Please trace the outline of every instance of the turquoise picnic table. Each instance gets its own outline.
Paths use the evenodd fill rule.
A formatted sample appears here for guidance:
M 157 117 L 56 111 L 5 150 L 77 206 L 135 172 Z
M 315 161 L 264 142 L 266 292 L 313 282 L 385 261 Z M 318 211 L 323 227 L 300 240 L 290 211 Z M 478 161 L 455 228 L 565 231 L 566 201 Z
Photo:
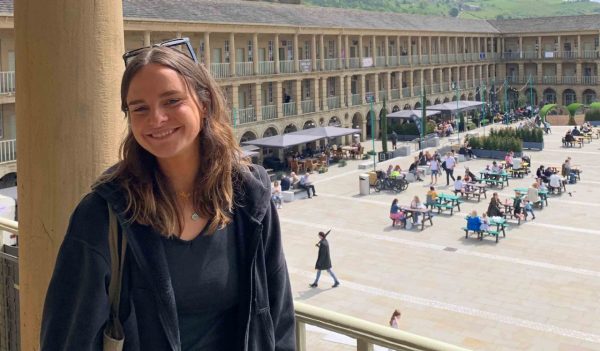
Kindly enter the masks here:
M 484 182 L 491 185 L 500 185 L 502 190 L 505 182 L 507 187 L 509 184 L 509 174 L 505 171 L 499 172 L 495 172 L 488 170 L 483 170 L 479 172 L 480 176 L 479 182 Z
M 460 204 L 462 201 L 460 195 L 455 195 L 444 193 L 440 193 L 436 199 L 436 201 L 432 206 L 438 209 L 438 213 L 440 213 L 444 210 L 450 210 L 451 216 L 455 207 L 460 211 Z
M 496 226 L 496 230 L 477 231 L 477 235 L 479 240 L 483 240 L 484 235 L 494 236 L 497 243 L 499 240 L 499 236 L 501 232 L 504 239 L 506 236 L 505 228 L 508 226 L 506 219 L 501 217 L 488 217 L 489 227 Z M 466 227 L 462 229 L 466 231 L 466 238 L 468 238 L 468 231 Z M 465 218 L 467 221 L 470 216 L 466 216 Z
M 543 208 L 545 203 L 546 206 L 548 206 L 548 190 L 542 190 L 538 189 L 538 194 L 540 197 L 540 204 L 541 208 Z M 516 188 L 513 190 L 523 195 L 526 195 L 528 191 L 528 188 L 520 187 Z

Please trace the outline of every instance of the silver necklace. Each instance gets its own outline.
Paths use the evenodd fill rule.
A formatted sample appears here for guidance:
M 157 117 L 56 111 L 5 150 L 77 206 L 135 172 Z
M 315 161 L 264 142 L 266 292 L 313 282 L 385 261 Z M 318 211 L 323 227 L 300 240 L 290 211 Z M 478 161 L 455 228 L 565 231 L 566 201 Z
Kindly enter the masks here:
M 192 193 L 190 192 L 177 192 L 176 195 L 187 200 L 187 199 L 191 197 Z M 201 218 L 200 217 L 197 212 L 194 211 L 191 216 L 192 221 L 197 221 Z
M 197 221 L 201 218 L 200 217 L 197 213 L 198 212 L 193 212 L 191 216 L 192 221 Z

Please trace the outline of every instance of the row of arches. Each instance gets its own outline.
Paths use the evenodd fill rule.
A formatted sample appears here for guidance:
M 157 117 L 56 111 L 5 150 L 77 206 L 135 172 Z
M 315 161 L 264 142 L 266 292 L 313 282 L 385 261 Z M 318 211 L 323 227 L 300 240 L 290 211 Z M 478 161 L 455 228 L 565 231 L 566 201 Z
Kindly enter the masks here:
M 285 134 L 297 131 L 299 130 L 295 123 L 290 123 L 283 128 L 283 131 L 278 130 L 278 128 L 273 125 L 268 127 L 262 134 L 260 138 L 264 138 L 274 136 L 281 134 Z M 256 132 L 254 131 L 247 131 L 240 137 L 240 143 L 257 139 L 259 138 Z M 336 116 L 332 116 L 327 123 L 328 126 L 332 126 L 341 127 L 342 125 L 340 118 Z M 306 129 L 315 128 L 317 125 L 314 120 L 311 119 L 304 122 L 302 126 L 302 130 Z M 324 125 L 324 120 L 325 119 L 321 118 L 319 125 Z

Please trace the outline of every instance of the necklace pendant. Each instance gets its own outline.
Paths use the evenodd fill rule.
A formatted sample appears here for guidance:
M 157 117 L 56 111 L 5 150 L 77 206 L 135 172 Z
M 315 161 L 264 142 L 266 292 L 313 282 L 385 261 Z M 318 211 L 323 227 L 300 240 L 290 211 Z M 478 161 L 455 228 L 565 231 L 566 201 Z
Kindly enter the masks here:
M 200 218 L 200 216 L 195 212 L 191 215 L 191 219 L 194 221 L 198 221 Z

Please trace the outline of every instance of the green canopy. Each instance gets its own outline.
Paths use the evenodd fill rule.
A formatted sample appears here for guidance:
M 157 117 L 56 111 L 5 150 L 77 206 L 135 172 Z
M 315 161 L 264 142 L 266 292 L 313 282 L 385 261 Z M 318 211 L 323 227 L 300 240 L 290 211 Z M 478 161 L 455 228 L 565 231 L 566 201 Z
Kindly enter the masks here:
M 571 117 L 574 117 L 576 112 L 581 108 L 582 108 L 585 106 L 581 103 L 574 102 L 576 103 L 572 103 L 567 106 L 567 110 L 568 110 Z
M 555 104 L 545 104 L 541 109 L 539 113 L 540 115 L 540 117 L 545 118 L 547 114 L 549 111 L 559 105 Z

